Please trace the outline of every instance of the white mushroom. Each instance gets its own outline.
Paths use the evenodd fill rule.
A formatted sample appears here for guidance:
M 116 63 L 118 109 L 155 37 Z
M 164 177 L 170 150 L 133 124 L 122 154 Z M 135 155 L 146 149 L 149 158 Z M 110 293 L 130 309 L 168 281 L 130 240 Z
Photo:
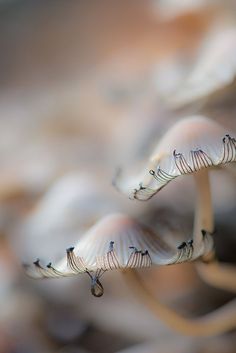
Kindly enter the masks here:
M 126 215 L 118 214 L 112 214 L 102 219 L 85 234 L 80 239 L 75 247 L 70 247 L 67 251 L 67 255 L 55 266 L 50 263 L 45 267 L 42 266 L 39 259 L 34 262 L 34 266 L 25 265 L 26 270 L 29 275 L 34 278 L 53 278 L 73 276 L 82 273 L 87 273 L 91 279 L 91 290 L 93 295 L 100 296 L 103 294 L 103 288 L 99 279 L 107 270 L 149 267 L 152 265 L 165 265 L 184 262 L 191 260 L 193 251 L 192 242 L 182 244 L 176 248 L 165 241 L 165 237 L 155 234 L 149 229 L 141 225 L 136 221 Z M 207 238 L 209 250 L 212 246 L 211 238 Z
M 191 258 L 192 246 L 177 248 L 172 247 L 164 241 L 160 235 L 156 235 L 150 230 L 140 225 L 129 217 L 121 214 L 113 214 L 105 218 L 92 228 L 79 241 L 75 247 L 67 248 L 67 256 L 54 266 L 50 262 L 45 268 L 40 264 L 39 259 L 35 261 L 33 266 L 29 265 L 24 265 L 29 276 L 35 278 L 58 278 L 78 275 L 81 273 L 87 273 L 91 280 L 91 291 L 94 296 L 98 297 L 102 296 L 104 291 L 100 280 L 102 276 L 106 271 L 116 269 L 125 270 L 125 277 L 136 294 L 151 308 L 153 313 L 156 314 L 173 328 L 182 333 L 190 335 L 210 335 L 220 333 L 235 327 L 236 323 L 235 308 L 235 300 L 227 304 L 213 313 L 209 314 L 197 319 L 191 319 L 185 318 L 166 306 L 157 301 L 139 279 L 138 274 L 129 270 L 144 267 L 149 267 L 153 264 L 163 265 L 187 261 Z
M 234 135 L 218 124 L 207 118 L 202 116 L 193 116 L 181 120 L 174 125 L 162 138 L 150 158 L 148 167 L 137 177 L 131 180 L 122 180 L 121 175 L 118 175 L 114 183 L 119 190 L 128 195 L 131 199 L 148 200 L 168 183 L 172 180 L 179 176 L 187 174 L 192 174 L 204 169 L 220 165 L 231 162 L 236 161 L 236 141 Z
M 94 296 L 100 297 L 104 291 L 100 279 L 106 271 L 115 269 L 126 270 L 147 267 L 154 265 L 165 265 L 194 260 L 201 256 L 210 254 L 213 249 L 213 240 L 210 233 L 213 229 L 213 222 L 210 191 L 208 180 L 208 169 L 227 163 L 235 161 L 236 157 L 236 142 L 235 137 L 219 125 L 204 117 L 197 116 L 180 121 L 172 127 L 162 139 L 150 159 L 149 167 L 142 175 L 141 184 L 135 188 L 132 183 L 123 183 L 121 179 L 116 181 L 120 189 L 133 198 L 141 200 L 147 200 L 154 195 L 169 182 L 175 178 L 187 174 L 194 174 L 198 191 L 193 238 L 177 246 L 170 245 L 164 235 L 155 234 L 126 215 L 117 214 L 108 216 L 99 222 L 80 238 L 76 246 L 67 249 L 67 255 L 55 266 L 50 263 L 44 268 L 38 259 L 34 262 L 34 266 L 29 265 L 25 266 L 27 273 L 34 278 L 56 278 L 72 276 L 82 273 L 87 273 L 91 280 L 91 291 Z M 235 326 L 235 311 L 234 302 L 220 309 L 216 314 L 210 315 L 196 321 L 182 318 L 170 309 L 155 301 L 145 288 L 140 282 L 134 271 L 127 271 L 130 284 L 155 312 L 173 327 L 184 333 L 201 335 L 213 334 L 224 331 Z
M 116 187 L 132 199 L 147 200 L 153 196 L 171 181 L 177 177 L 186 175 L 193 174 L 195 178 L 197 189 L 195 216 L 193 236 L 193 244 L 194 250 L 192 256 L 192 260 L 202 255 L 206 254 L 205 246 L 209 243 L 209 237 L 204 237 L 205 232 L 210 233 L 214 231 L 211 201 L 210 188 L 208 177 L 208 172 L 209 168 L 220 166 L 226 163 L 234 162 L 236 159 L 236 140 L 233 134 L 221 126 L 207 118 L 200 116 L 193 116 L 179 121 L 164 135 L 153 154 L 150 157 L 148 166 L 141 175 L 137 178 L 129 180 L 124 180 L 120 174 L 115 181 Z

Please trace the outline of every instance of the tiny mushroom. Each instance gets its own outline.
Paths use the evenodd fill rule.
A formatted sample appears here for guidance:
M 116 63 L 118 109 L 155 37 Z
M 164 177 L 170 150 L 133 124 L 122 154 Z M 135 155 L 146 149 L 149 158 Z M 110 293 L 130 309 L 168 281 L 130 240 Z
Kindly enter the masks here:
M 128 216 L 121 214 L 110 214 L 96 224 L 85 234 L 80 239 L 75 247 L 68 248 L 66 256 L 58 263 L 54 266 L 51 262 L 45 267 L 41 265 L 39 259 L 34 262 L 33 265 L 24 265 L 26 271 L 29 276 L 33 278 L 56 278 L 72 276 L 83 273 L 87 273 L 91 280 L 91 291 L 94 296 L 99 297 L 103 295 L 103 288 L 100 279 L 105 272 L 109 270 L 118 269 L 138 268 L 149 267 L 154 264 L 157 265 L 165 265 L 179 263 L 189 261 L 192 257 L 193 248 L 191 240 L 177 247 L 169 244 L 164 237 L 141 225 L 135 220 Z M 212 240 L 206 236 L 208 240 L 208 252 L 212 246 Z
M 236 143 L 235 134 L 229 131 L 215 122 L 203 116 L 193 116 L 181 120 L 172 126 L 162 138 L 150 158 L 148 167 L 142 173 L 142 174 L 134 179 L 127 180 L 119 173 L 113 182 L 118 189 L 132 199 L 143 200 L 148 200 L 172 180 L 179 176 L 190 174 L 194 175 L 197 188 L 193 238 L 193 247 L 192 260 L 204 254 L 204 246 L 209 243 L 209 238 L 206 234 L 212 233 L 214 229 L 208 172 L 210 168 L 222 166 L 226 163 L 236 162 Z

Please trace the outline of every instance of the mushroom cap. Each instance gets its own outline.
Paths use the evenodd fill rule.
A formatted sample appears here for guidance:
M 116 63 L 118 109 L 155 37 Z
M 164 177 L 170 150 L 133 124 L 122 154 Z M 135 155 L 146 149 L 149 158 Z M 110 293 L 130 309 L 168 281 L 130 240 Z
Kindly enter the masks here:
M 194 173 L 202 169 L 219 166 L 226 163 L 234 162 L 236 159 L 236 135 L 226 129 L 215 122 L 203 116 L 192 116 L 179 121 L 170 128 L 160 141 L 149 159 L 148 167 L 137 177 L 125 180 L 118 176 L 115 182 L 116 187 L 132 199 L 144 200 L 148 200 L 169 182 L 173 179 L 181 175 Z
M 149 267 L 153 264 L 164 265 L 183 262 L 192 260 L 211 251 L 213 246 L 212 237 L 204 232 L 201 245 L 195 248 L 192 240 L 182 243 L 177 247 L 167 242 L 164 237 L 141 225 L 136 221 L 128 216 L 121 214 L 112 214 L 102 219 L 85 234 L 81 237 L 76 246 L 67 249 L 67 256 L 62 259 L 55 267 L 50 263 L 44 268 L 37 259 L 34 263 L 34 266 L 26 265 L 26 270 L 29 275 L 34 278 L 44 278 L 73 276 L 85 272 L 94 280 L 94 277 L 98 279 L 106 270 L 134 268 Z M 96 273 L 93 277 L 92 273 Z

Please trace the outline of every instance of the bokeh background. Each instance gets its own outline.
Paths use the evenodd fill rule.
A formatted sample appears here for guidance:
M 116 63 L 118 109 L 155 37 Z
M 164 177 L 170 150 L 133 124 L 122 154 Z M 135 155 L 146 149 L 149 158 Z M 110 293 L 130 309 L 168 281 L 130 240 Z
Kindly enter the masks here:
M 231 129 L 236 129 L 235 73 L 236 69 L 236 5 L 234 1 L 132 0 L 121 1 L 109 0 L 90 1 L 74 0 L 0 0 L 0 261 L 0 353 L 162 353 L 166 352 L 183 353 L 236 353 L 236 336 L 234 331 L 216 337 L 202 338 L 186 337 L 172 330 L 154 316 L 136 297 L 132 289 L 128 288 L 121 274 L 115 271 L 104 275 L 105 295 L 98 299 L 90 295 L 88 278 L 84 276 L 68 279 L 36 282 L 27 278 L 22 270 L 22 263 L 39 257 L 46 260 L 58 260 L 64 253 L 66 248 L 74 244 L 87 229 L 103 216 L 113 211 L 127 213 L 158 232 L 191 234 L 194 204 L 194 184 L 190 177 L 175 181 L 153 199 L 146 203 L 131 201 L 118 193 L 111 183 L 117 167 L 132 171 L 145 160 L 164 131 L 181 117 L 198 113 L 205 114 Z M 160 298 L 186 316 L 198 316 L 213 310 L 233 298 L 233 294 L 204 284 L 197 274 L 192 263 L 173 266 L 143 270 L 142 275 Z M 212 171 L 211 179 L 217 232 L 215 236 L 218 259 L 225 262 L 236 263 L 235 213 L 236 207 L 235 169 Z

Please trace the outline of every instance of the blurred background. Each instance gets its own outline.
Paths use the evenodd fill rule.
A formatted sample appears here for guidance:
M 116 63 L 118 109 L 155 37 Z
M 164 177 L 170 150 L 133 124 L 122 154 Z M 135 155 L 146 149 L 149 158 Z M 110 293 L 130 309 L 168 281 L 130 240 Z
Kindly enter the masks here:
M 230 353 L 236 352 L 236 333 L 232 332 L 216 337 L 204 338 L 186 337 L 174 332 L 151 314 L 136 298 L 135 293 L 127 287 L 120 273 L 115 271 L 104 275 L 105 295 L 98 299 L 90 296 L 88 276 L 38 282 L 28 279 L 22 271 L 22 263 L 40 258 L 55 261 L 64 255 L 66 248 L 74 244 L 87 229 L 103 216 L 111 212 L 121 211 L 152 227 L 157 232 L 169 232 L 187 235 L 192 231 L 194 200 L 194 191 L 192 178 L 177 180 L 146 204 L 128 200 L 112 187 L 112 179 L 119 165 L 130 171 L 146 159 L 163 132 L 181 117 L 201 113 L 236 131 L 235 109 L 236 37 L 236 1 L 168 0 L 102 0 L 93 2 L 78 0 L 0 0 L 0 263 L 0 353 L 153 353 L 157 352 Z M 174 266 L 142 270 L 142 275 L 161 299 L 186 316 L 197 316 L 213 310 L 233 298 L 233 293 L 211 287 L 201 281 L 191 263 Z M 235 213 L 236 207 L 235 169 L 223 168 L 211 174 L 216 227 L 216 248 L 218 257 L 222 262 L 236 263 Z

